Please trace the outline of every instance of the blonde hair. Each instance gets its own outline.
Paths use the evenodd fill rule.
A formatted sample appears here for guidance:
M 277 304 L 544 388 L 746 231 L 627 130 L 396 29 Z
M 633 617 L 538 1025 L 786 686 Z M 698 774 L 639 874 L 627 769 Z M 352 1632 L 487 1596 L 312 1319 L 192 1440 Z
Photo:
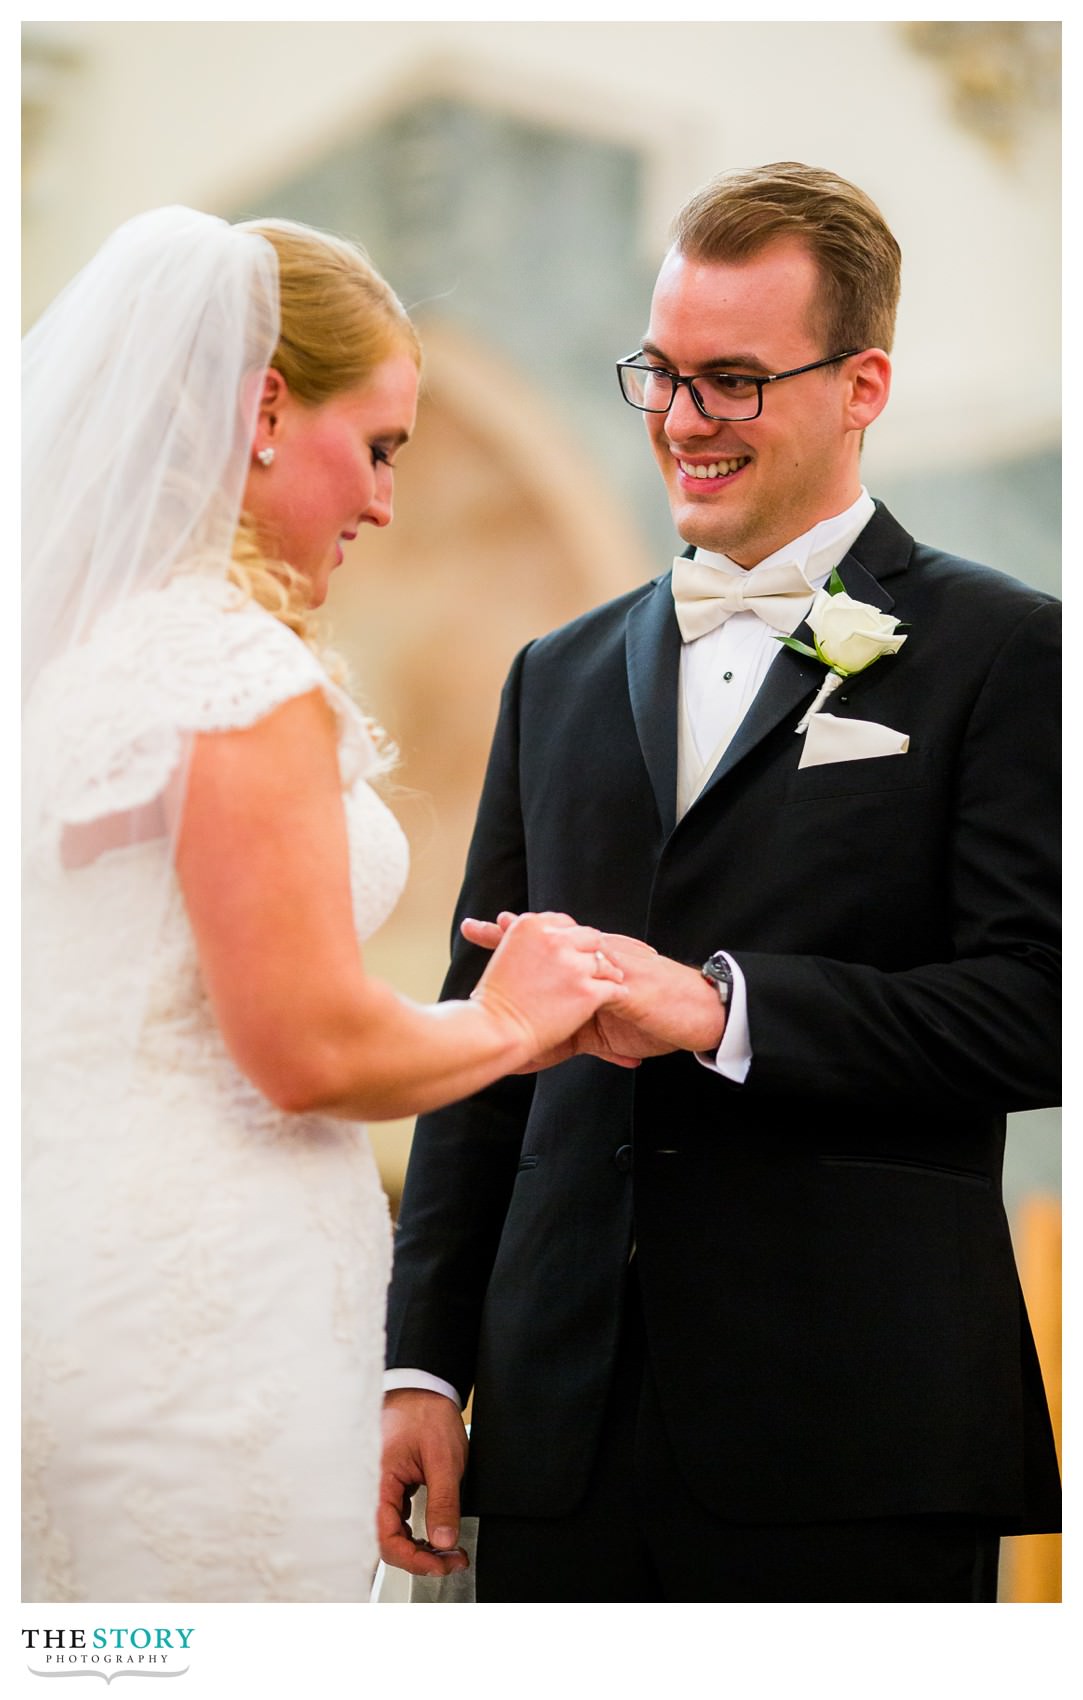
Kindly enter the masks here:
M 420 339 L 401 302 L 358 246 L 342 238 L 296 222 L 274 219 L 248 221 L 238 227 L 265 239 L 277 255 L 280 324 L 279 337 L 270 365 L 282 375 L 292 395 L 314 407 L 365 382 L 386 359 L 405 352 L 421 365 Z M 244 592 L 314 647 L 318 645 L 317 619 L 309 604 L 307 580 L 289 563 L 268 554 L 253 516 L 242 512 L 234 538 L 229 578 Z M 338 681 L 345 684 L 346 668 L 340 657 L 320 646 L 323 663 Z M 384 749 L 390 750 L 385 736 L 374 726 Z
M 757 255 L 772 241 L 794 236 L 804 243 L 819 268 L 818 329 L 828 354 L 848 348 L 891 350 L 900 288 L 901 251 L 878 208 L 863 191 L 831 171 L 790 161 L 726 173 L 709 182 L 679 213 L 671 231 L 675 248 L 687 258 L 709 262 L 739 262 Z

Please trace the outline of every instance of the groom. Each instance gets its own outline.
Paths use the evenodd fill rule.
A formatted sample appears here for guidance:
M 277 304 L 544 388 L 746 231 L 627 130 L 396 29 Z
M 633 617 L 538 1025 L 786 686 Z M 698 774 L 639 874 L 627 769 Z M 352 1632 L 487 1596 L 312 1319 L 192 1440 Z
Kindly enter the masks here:
M 437 1549 L 454 1546 L 466 1447 L 459 1406 L 475 1393 L 464 1506 L 480 1514 L 478 1600 L 949 1601 L 994 1599 L 999 1534 L 1057 1528 L 1059 1483 L 1046 1403 L 1000 1198 L 1005 1113 L 1057 1102 L 1056 637 L 1058 604 L 1013 579 L 920 544 L 860 484 L 861 437 L 887 403 L 900 253 L 876 206 L 833 173 L 791 163 L 731 174 L 710 184 L 679 214 L 641 349 L 620 364 L 624 400 L 640 411 L 686 552 L 667 575 L 528 646 L 515 661 L 504 697 L 457 918 L 556 908 L 606 929 L 626 976 L 627 1009 L 580 1035 L 580 1055 L 420 1119 L 404 1189 L 389 1317 L 382 1532 L 384 1558 L 433 1576 L 464 1562 L 432 1555 L 407 1539 L 402 1512 L 414 1483 L 428 1484 L 428 1532 Z M 485 959 L 475 943 L 457 942 L 446 996 L 468 994 Z M 847 674 L 799 734 L 832 660 Z M 622 1070 L 606 1052 L 646 1058 Z

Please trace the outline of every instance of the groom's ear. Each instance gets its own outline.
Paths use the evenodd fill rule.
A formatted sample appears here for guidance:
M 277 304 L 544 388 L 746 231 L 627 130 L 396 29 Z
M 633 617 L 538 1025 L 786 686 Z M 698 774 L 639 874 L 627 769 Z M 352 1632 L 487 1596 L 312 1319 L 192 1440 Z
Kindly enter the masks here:
M 849 429 L 863 432 L 879 415 L 887 403 L 890 393 L 892 369 L 889 356 L 881 349 L 872 348 L 863 351 L 852 363 L 845 377 L 846 388 L 845 393 L 846 423 Z

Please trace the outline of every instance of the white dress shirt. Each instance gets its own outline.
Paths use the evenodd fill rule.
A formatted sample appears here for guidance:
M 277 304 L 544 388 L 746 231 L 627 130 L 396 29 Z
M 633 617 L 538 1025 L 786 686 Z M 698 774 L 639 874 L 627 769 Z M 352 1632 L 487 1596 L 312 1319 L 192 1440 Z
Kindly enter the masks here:
M 699 770 L 711 756 L 716 766 L 757 693 L 779 649 L 778 634 L 752 611 L 741 611 L 707 634 L 683 645 L 680 662 L 680 705 L 679 794 L 688 786 L 687 766 L 691 760 Z M 793 560 L 801 567 L 814 590 L 822 587 L 874 513 L 874 503 L 863 486 L 859 497 L 846 511 L 821 522 L 767 558 L 765 565 Z M 752 1059 L 745 981 L 738 963 L 725 952 L 735 979 L 723 1037 L 717 1053 L 697 1058 L 707 1067 L 740 1084 L 746 1078 Z M 462 1408 L 454 1386 L 423 1370 L 400 1368 L 385 1371 L 384 1390 L 413 1387 L 442 1393 Z M 745 570 L 724 556 L 697 549 L 696 558 L 726 574 Z M 705 960 L 718 946 L 704 945 Z M 710 772 L 699 775 L 705 784 Z
M 779 634 L 750 610 L 731 615 L 717 628 L 683 645 L 680 659 L 681 727 L 678 792 L 679 804 L 702 788 L 736 732 L 779 650 Z M 814 590 L 821 589 L 874 513 L 874 504 L 865 487 L 848 510 L 824 520 L 756 565 L 796 562 Z M 736 1083 L 744 1082 L 752 1062 L 745 982 L 738 963 L 723 950 L 733 973 L 733 986 L 723 1038 L 715 1056 L 700 1055 L 699 1060 Z M 698 549 L 695 558 L 723 573 L 737 574 L 744 570 L 725 556 Z M 688 763 L 696 764 L 698 783 L 688 775 Z M 699 772 L 711 757 L 711 770 Z

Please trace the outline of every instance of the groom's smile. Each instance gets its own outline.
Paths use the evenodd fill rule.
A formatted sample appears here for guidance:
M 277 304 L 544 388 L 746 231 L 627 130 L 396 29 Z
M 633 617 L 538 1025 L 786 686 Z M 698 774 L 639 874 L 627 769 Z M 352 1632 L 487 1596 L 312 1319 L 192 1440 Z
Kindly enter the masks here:
M 731 482 L 736 476 L 751 460 L 750 455 L 734 455 L 727 457 L 715 457 L 709 460 L 696 460 L 681 456 L 677 456 L 683 487 L 687 484 L 694 492 L 697 485 L 709 483 L 716 486 Z

